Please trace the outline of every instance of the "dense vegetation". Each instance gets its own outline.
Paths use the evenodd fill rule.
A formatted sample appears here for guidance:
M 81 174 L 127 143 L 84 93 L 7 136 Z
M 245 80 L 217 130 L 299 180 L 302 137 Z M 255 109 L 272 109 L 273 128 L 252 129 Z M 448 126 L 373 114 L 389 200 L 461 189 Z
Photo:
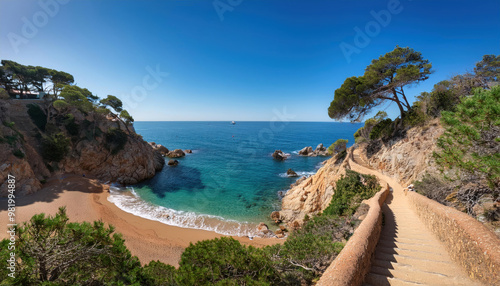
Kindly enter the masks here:
M 365 125 L 354 134 L 355 142 L 366 144 L 367 155 L 371 156 L 384 144 L 390 144 L 405 137 L 406 130 L 413 127 L 429 128 L 435 118 L 439 118 L 446 132 L 437 141 L 438 149 L 434 154 L 434 158 L 443 175 L 426 173 L 422 180 L 414 182 L 417 191 L 444 204 L 451 205 L 476 217 L 496 223 L 500 228 L 500 209 L 492 207 L 493 203 L 500 199 L 500 136 L 499 117 L 500 109 L 499 102 L 500 56 L 486 55 L 476 65 L 473 72 L 457 75 L 437 83 L 430 92 L 422 92 L 411 106 L 405 100 L 402 86 L 411 82 L 403 81 L 397 83 L 398 79 L 417 79 L 411 83 L 416 83 L 427 78 L 430 72 L 430 63 L 422 59 L 420 54 L 408 48 L 398 48 L 376 60 L 367 68 L 364 76 L 348 78 L 340 88 L 335 91 L 335 97 L 329 109 L 330 116 L 337 119 L 342 118 L 359 119 L 383 100 L 390 100 L 379 94 L 376 88 L 367 88 L 368 71 L 373 70 L 372 65 L 376 64 L 381 77 L 393 74 L 391 79 L 385 78 L 384 85 L 379 85 L 381 91 L 388 92 L 397 85 L 392 101 L 401 100 L 400 117 L 392 120 L 381 110 L 372 118 L 366 120 Z M 399 57 L 406 54 L 410 57 Z M 403 99 L 395 99 L 399 95 Z M 384 70 L 383 63 L 387 64 Z
M 27 105 L 27 113 L 37 128 L 36 135 L 41 147 L 41 153 L 48 167 L 52 170 L 53 162 L 60 162 L 71 150 L 73 146 L 83 140 L 93 141 L 105 134 L 104 141 L 109 151 L 114 154 L 122 150 L 131 134 L 128 126 L 135 120 L 123 107 L 122 100 L 110 94 L 106 98 L 101 99 L 87 89 L 74 85 L 74 77 L 68 73 L 42 67 L 26 66 L 12 61 L 2 60 L 0 68 L 0 85 L 6 89 L 1 89 L 4 98 L 25 97 L 32 94 L 38 94 L 43 95 L 43 100 L 38 103 L 31 103 Z M 106 130 L 101 130 L 99 126 L 104 126 L 98 122 L 108 121 L 110 119 L 116 122 L 117 127 L 110 127 Z M 16 156 L 22 158 L 24 154 L 21 150 L 14 150 Z M 13 142 L 13 138 L 2 138 L 2 141 Z M 16 147 L 22 149 L 21 145 Z
M 316 281 L 342 249 L 345 241 L 352 235 L 353 227 L 359 222 L 352 215 L 362 200 L 374 194 L 378 189 L 375 178 L 350 171 L 338 182 L 334 197 L 328 211 L 307 221 L 301 229 L 294 231 L 284 243 L 263 248 L 247 247 L 232 238 L 224 238 L 202 241 L 187 247 L 182 255 L 179 268 L 175 268 L 157 261 L 153 261 L 143 267 L 125 246 L 123 238 L 101 222 L 87 223 L 69 223 L 64 207 L 53 217 L 48 217 L 43 214 L 36 215 L 18 229 L 16 273 L 16 279 L 9 278 L 7 268 L 0 269 L 1 285 L 310 285 Z M 4 262 L 9 257 L 8 240 L 4 239 L 0 244 L 0 257 Z M 343 203 L 336 211 L 330 211 L 337 202 Z
M 377 179 L 373 176 L 361 174 L 355 172 L 351 170 L 346 170 L 346 175 L 336 182 L 335 192 L 329 205 L 323 212 L 323 214 L 340 216 L 353 214 L 359 206 L 363 200 L 373 197 L 380 188 Z

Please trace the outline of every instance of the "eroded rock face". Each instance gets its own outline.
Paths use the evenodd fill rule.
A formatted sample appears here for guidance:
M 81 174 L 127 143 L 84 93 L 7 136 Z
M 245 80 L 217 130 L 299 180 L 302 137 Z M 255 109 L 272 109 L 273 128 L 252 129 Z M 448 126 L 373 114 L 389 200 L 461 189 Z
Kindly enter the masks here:
M 378 170 L 384 174 L 397 179 L 401 185 L 406 186 L 417 180 L 421 180 L 426 172 L 440 176 L 438 169 L 431 154 L 437 149 L 436 142 L 438 138 L 444 130 L 439 123 L 438 119 L 434 119 L 428 126 L 422 127 L 416 127 L 407 131 L 405 138 L 397 140 L 392 140 L 386 143 L 381 143 L 374 147 L 365 144 L 361 145 L 358 151 L 363 160 L 369 164 L 373 168 Z
M 306 214 L 311 215 L 316 214 L 324 210 L 329 204 L 333 195 L 336 182 L 341 176 L 345 174 L 345 169 L 348 168 L 347 160 L 343 159 L 340 163 L 336 163 L 337 159 L 334 157 L 327 161 L 324 166 L 319 169 L 317 173 L 309 177 L 302 177 L 295 183 L 291 185 L 291 189 L 287 191 L 282 200 L 282 209 L 278 212 L 273 212 L 270 217 L 277 223 L 282 222 L 286 223 L 290 228 L 294 229 L 301 225 Z
M 71 173 L 92 176 L 104 181 L 117 182 L 123 184 L 134 184 L 151 177 L 162 168 L 165 162 L 160 152 L 155 151 L 152 146 L 140 138 L 134 131 L 133 126 L 125 126 L 122 122 L 100 119 L 92 131 L 81 128 L 78 140 L 73 140 L 69 147 L 69 153 L 58 163 L 51 163 L 60 172 Z M 40 142 L 37 128 L 27 113 L 26 104 L 35 103 L 43 106 L 43 100 L 0 100 L 0 120 L 7 122 L 14 122 L 13 128 L 0 125 L 0 136 L 22 136 L 23 140 L 16 140 L 10 143 L 4 142 L 0 143 L 0 196 L 7 196 L 7 176 L 10 174 L 16 177 L 17 195 L 23 195 L 33 193 L 40 189 L 43 181 L 52 175 L 41 156 Z M 95 131 L 105 132 L 111 128 L 118 128 L 127 134 L 127 141 L 124 147 L 114 155 L 106 148 L 105 136 L 100 135 Z M 78 125 L 83 126 L 83 121 L 92 122 L 93 118 L 89 115 L 86 116 L 73 109 L 73 114 Z M 64 127 L 60 127 L 61 132 L 65 132 Z M 90 140 L 86 135 L 90 134 Z
M 166 156 L 169 152 L 169 150 L 164 146 L 160 144 L 156 144 L 155 142 L 149 142 L 149 144 L 153 149 L 154 150 L 158 152 L 163 156 Z
M 68 156 L 59 163 L 59 168 L 65 172 L 69 173 L 84 174 L 89 174 L 103 181 L 117 182 L 121 184 L 135 184 L 143 180 L 153 177 L 157 171 L 161 170 L 165 162 L 159 152 L 153 150 L 151 146 L 143 140 L 129 136 L 126 144 L 123 149 L 116 154 L 113 154 L 101 144 L 97 142 L 81 141 Z

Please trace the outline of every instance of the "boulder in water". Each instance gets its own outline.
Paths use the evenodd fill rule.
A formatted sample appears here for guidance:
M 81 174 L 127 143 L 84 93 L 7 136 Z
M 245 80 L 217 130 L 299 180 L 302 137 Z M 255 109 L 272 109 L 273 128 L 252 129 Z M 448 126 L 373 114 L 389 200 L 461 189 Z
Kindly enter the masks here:
M 187 149 L 183 151 L 186 153 L 191 154 L 192 152 L 192 150 L 191 149 Z
M 168 165 L 171 166 L 177 166 L 179 164 L 178 160 L 174 160 L 172 159 L 168 161 Z
M 299 155 L 306 156 L 307 156 L 311 154 L 312 154 L 313 150 L 311 146 L 307 146 L 309 147 L 305 147 L 299 151 Z
M 287 172 L 287 176 L 290 177 L 298 177 L 298 174 L 294 171 L 292 169 L 288 169 Z
M 180 149 L 176 149 L 173 151 L 171 151 L 166 155 L 171 158 L 175 158 L 184 157 L 185 155 L 185 153 Z
M 267 234 L 269 232 L 269 228 L 268 227 L 265 223 L 261 222 L 257 227 L 257 229 L 256 229 L 258 233 L 260 233 Z
M 326 151 L 326 149 L 321 142 L 316 148 L 315 151 L 319 152 L 324 151 Z
M 273 158 L 279 161 L 282 161 L 288 158 L 287 157 L 281 150 L 275 150 L 273 154 L 272 155 Z

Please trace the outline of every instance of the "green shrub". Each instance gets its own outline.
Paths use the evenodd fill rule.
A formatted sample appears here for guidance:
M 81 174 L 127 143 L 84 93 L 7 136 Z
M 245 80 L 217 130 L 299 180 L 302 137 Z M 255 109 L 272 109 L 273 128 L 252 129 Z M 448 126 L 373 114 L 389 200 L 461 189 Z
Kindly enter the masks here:
M 13 122 L 3 121 L 3 125 L 9 128 L 13 128 L 15 124 L 15 122 Z
M 4 137 L 4 138 L 6 142 L 7 143 L 11 146 L 14 146 L 17 141 L 18 141 L 18 137 L 17 134 L 13 134 L 15 135 L 9 135 Z
M 251 246 L 247 247 L 242 245 L 236 240 L 232 238 L 223 237 L 211 240 L 201 241 L 191 245 L 185 249 L 181 257 L 180 265 L 178 271 L 178 282 L 182 285 L 268 285 L 269 281 L 274 281 L 280 277 L 272 266 L 272 264 L 263 250 Z
M 79 126 L 75 121 L 75 119 L 73 115 L 71 114 L 67 114 L 66 116 L 66 120 L 64 121 L 64 125 L 69 134 L 73 136 L 77 136 L 79 134 L 79 130 L 80 130 Z
M 407 112 L 405 117 L 403 121 L 404 121 L 404 125 L 410 127 L 423 125 L 424 123 L 428 121 L 428 117 L 424 111 L 422 110 L 420 102 L 416 102 L 412 108 Z
M 500 138 L 498 135 L 500 131 L 500 86 L 496 86 L 489 90 L 476 89 L 473 96 L 463 98 L 461 102 L 456 107 L 456 111 L 443 111 L 441 121 L 446 130 L 437 141 L 438 151 L 433 154 L 437 162 L 441 167 L 443 172 L 445 168 L 455 169 L 458 180 L 464 174 L 470 178 L 487 180 L 490 187 L 493 189 L 500 187 L 500 154 L 498 151 L 500 147 Z
M 369 135 L 369 139 L 373 140 L 385 137 L 390 136 L 394 130 L 393 121 L 389 118 L 381 121 L 374 125 Z
M 50 161 L 58 162 L 62 160 L 68 153 L 70 144 L 70 140 L 62 133 L 58 133 L 50 136 L 45 136 L 42 140 L 42 156 L 45 160 Z
M 10 97 L 8 93 L 4 88 L 0 88 L 0 100 L 3 100 L 10 99 Z
M 45 113 L 40 107 L 38 104 L 28 104 L 27 107 L 28 107 L 28 111 L 27 111 L 30 117 L 33 122 L 40 130 L 45 131 L 45 129 L 47 122 L 47 117 Z
M 324 215 L 349 215 L 354 213 L 362 201 L 363 200 L 373 197 L 380 188 L 376 177 L 368 175 L 360 174 L 351 170 L 346 170 L 346 175 L 341 177 L 337 182 L 332 199 L 328 207 L 323 212 Z
M 163 263 L 159 261 L 152 261 L 141 269 L 140 276 L 140 286 L 155 286 L 159 285 L 166 286 L 174 286 L 178 285 L 176 281 L 176 271 L 175 267 Z
M 110 128 L 106 134 L 106 145 L 108 149 L 113 155 L 116 154 L 123 149 L 126 144 L 128 140 L 128 136 L 125 132 L 118 128 Z
M 13 151 L 13 154 L 17 157 L 21 159 L 22 159 L 26 156 L 25 155 L 21 150 L 17 149 Z
M 54 216 L 36 215 L 17 229 L 18 238 L 16 242 L 16 275 L 15 279 L 5 276 L 5 267 L 1 268 L 2 279 L 6 278 L 11 281 L 3 281 L 10 285 L 123 285 L 140 284 L 136 280 L 140 273 L 140 263 L 137 257 L 132 256 L 125 246 L 121 235 L 114 233 L 113 227 L 105 228 L 103 221 L 97 221 L 92 224 L 87 222 L 79 223 L 70 223 L 64 208 L 60 208 L 59 212 Z M 1 242 L 0 257 L 5 261 L 10 252 L 7 247 L 9 240 L 5 239 Z
M 332 144 L 328 147 L 328 153 L 331 154 L 335 154 L 346 150 L 347 146 L 348 140 L 344 139 L 338 139 Z

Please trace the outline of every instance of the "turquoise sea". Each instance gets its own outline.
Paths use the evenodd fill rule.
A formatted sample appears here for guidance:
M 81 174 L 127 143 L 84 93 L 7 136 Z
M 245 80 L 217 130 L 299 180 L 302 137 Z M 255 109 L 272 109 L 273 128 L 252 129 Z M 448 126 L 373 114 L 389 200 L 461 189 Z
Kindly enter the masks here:
M 364 124 L 324 122 L 237 122 L 233 125 L 229 122 L 135 122 L 134 126 L 136 130 L 146 141 L 164 145 L 170 150 L 177 149 L 192 149 L 193 153 L 179 159 L 179 165 L 175 167 L 165 165 L 164 169 L 153 178 L 142 183 L 125 188 L 119 187 L 113 188 L 109 200 L 125 211 L 150 219 L 177 226 L 210 230 L 229 235 L 253 236 L 256 223 L 269 221 L 269 214 L 281 206 L 279 191 L 286 191 L 297 178 L 286 177 L 286 172 L 290 167 L 300 175 L 310 175 L 315 173 L 326 157 L 301 157 L 296 152 L 306 146 L 316 147 L 321 142 L 327 147 L 339 138 L 349 139 L 349 146 L 354 143 L 353 133 Z M 280 162 L 272 159 L 271 155 L 277 148 L 291 155 L 287 160 Z

